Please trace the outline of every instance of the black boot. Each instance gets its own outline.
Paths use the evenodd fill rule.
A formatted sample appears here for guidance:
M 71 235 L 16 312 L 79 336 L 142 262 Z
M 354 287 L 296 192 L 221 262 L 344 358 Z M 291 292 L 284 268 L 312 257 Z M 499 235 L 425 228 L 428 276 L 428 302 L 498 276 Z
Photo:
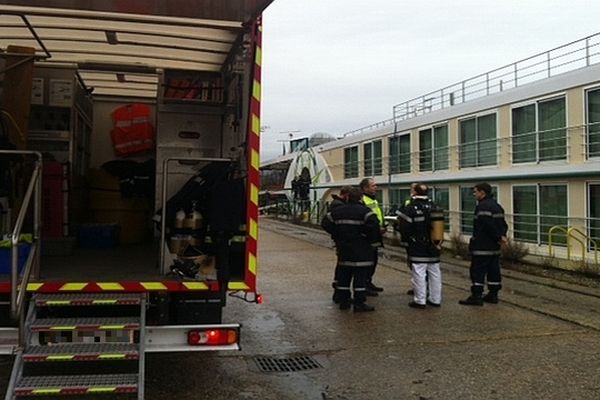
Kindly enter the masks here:
M 379 287 L 375 285 L 371 282 L 368 282 L 366 286 L 366 289 L 369 291 L 378 292 L 382 292 L 385 290 L 381 287 Z
M 498 304 L 499 300 L 498 301 L 498 296 L 497 292 L 488 292 L 482 299 L 484 302 L 494 304 Z
M 350 299 L 346 300 L 343 300 L 339 302 L 339 309 L 342 310 L 346 310 L 350 309 L 352 303 Z
M 483 299 L 479 296 L 472 295 L 467 298 L 467 299 L 459 301 L 459 304 L 464 305 L 483 306 Z
M 423 309 L 427 308 L 425 304 L 421 304 L 414 302 L 416 301 L 412 301 L 408 303 L 408 306 L 412 308 Z
M 340 293 L 337 289 L 335 289 L 332 298 L 332 302 L 333 300 L 334 304 L 340 304 L 342 299 L 341 299 L 342 297 Z
M 368 312 L 373 311 L 376 309 L 374 307 L 369 305 L 365 303 L 357 303 L 359 304 L 354 304 L 353 312 Z

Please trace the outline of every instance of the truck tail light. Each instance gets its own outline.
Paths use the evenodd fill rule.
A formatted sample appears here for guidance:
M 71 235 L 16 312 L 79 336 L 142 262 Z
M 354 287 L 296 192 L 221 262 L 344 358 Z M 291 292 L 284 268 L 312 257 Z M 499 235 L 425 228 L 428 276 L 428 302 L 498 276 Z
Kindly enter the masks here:
M 238 343 L 238 331 L 231 329 L 207 329 L 205 330 L 192 330 L 188 331 L 188 344 L 193 346 L 206 345 L 228 345 Z

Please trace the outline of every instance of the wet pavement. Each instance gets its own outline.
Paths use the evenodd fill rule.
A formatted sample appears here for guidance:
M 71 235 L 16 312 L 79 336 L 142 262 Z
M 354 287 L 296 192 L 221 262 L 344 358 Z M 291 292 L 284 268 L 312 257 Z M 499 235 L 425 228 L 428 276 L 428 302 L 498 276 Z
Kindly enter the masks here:
M 265 299 L 262 305 L 248 304 L 230 297 L 223 322 L 243 322 L 242 352 L 172 354 L 150 354 L 147 359 L 146 399 L 198 399 L 325 400 L 414 399 L 418 400 L 449 399 L 600 399 L 600 341 L 600 290 L 547 280 L 513 271 L 506 271 L 500 304 L 481 307 L 461 307 L 457 302 L 468 295 L 468 272 L 464 265 L 443 264 L 443 305 L 438 309 L 417 310 L 408 307 L 410 279 L 406 266 L 393 251 L 387 250 L 376 275 L 376 283 L 386 288 L 380 296 L 368 301 L 377 308 L 372 314 L 338 310 L 331 301 L 331 281 L 335 256 L 327 235 L 315 230 L 264 219 L 261 223 L 259 258 L 259 288 Z M 257 357 L 284 358 L 309 357 L 319 368 L 293 372 L 261 372 L 255 361 Z M 4 378 L 9 364 L 0 358 L 0 369 Z

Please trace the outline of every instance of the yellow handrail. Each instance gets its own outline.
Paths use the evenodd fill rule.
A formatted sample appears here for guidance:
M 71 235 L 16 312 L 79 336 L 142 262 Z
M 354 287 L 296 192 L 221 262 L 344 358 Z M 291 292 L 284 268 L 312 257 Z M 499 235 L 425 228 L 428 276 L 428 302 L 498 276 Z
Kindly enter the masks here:
M 548 248 L 550 256 L 554 256 L 553 251 L 553 234 L 556 230 L 561 232 L 566 236 L 567 255 L 567 259 L 571 260 L 571 244 L 570 239 L 577 241 L 581 246 L 581 256 L 582 260 L 586 260 L 587 243 L 590 242 L 594 250 L 594 255 L 595 263 L 598 264 L 598 245 L 595 240 L 578 229 L 574 227 L 565 227 L 558 225 L 551 227 L 548 232 Z M 577 237 L 573 234 L 577 234 L 581 237 Z
M 567 259 L 570 259 L 570 252 L 571 252 L 569 240 L 569 234 L 568 229 L 563 227 L 564 226 L 557 225 L 551 227 L 548 232 L 548 246 L 549 254 L 552 258 L 554 256 L 553 251 L 553 236 L 554 231 L 558 231 L 563 232 L 566 238 L 567 252 Z
M 572 234 L 573 231 L 583 237 L 586 241 L 587 242 L 591 243 L 592 247 L 593 247 L 594 251 L 595 264 L 598 264 L 598 247 L 596 241 L 589 236 L 585 234 L 578 229 L 574 227 L 568 228 L 568 232 L 570 236 L 577 240 Z M 587 245 L 582 244 L 582 260 L 585 260 L 585 253 L 587 249 Z

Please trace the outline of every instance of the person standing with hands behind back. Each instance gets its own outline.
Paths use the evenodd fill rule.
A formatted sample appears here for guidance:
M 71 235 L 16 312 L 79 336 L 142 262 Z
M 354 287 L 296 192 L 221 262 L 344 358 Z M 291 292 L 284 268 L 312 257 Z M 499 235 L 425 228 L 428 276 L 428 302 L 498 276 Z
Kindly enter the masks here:
M 383 246 L 383 241 L 382 236 L 385 231 L 383 213 L 376 198 L 377 186 L 373 178 L 363 178 L 359 184 L 360 189 L 362 192 L 362 202 L 376 215 L 379 222 L 380 234 L 379 240 L 372 244 L 373 248 L 373 264 L 369 271 L 367 278 L 367 283 L 366 287 L 368 296 L 378 296 L 378 292 L 382 292 L 384 289 L 375 285 L 373 282 L 373 278 L 378 261 L 378 249 Z
M 485 301 L 494 304 L 498 303 L 498 293 L 501 288 L 501 274 L 499 262 L 501 245 L 507 242 L 506 236 L 508 227 L 504 218 L 504 210 L 493 197 L 491 186 L 487 183 L 478 183 L 473 188 L 473 194 L 478 203 L 474 212 L 473 234 L 469 244 L 469 250 L 472 256 L 470 275 L 472 283 L 471 294 L 467 299 L 458 301 L 463 305 L 482 306 Z M 483 297 L 486 277 L 487 279 L 488 293 Z

